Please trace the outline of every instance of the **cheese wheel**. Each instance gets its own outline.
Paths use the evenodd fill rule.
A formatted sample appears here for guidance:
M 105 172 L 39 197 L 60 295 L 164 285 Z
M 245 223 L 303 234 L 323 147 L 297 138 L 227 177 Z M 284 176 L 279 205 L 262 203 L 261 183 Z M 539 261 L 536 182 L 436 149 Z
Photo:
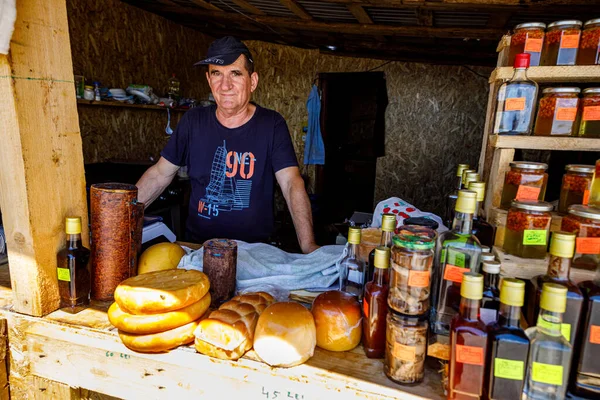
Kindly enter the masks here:
M 138 274 L 143 274 L 156 271 L 172 269 L 176 269 L 182 257 L 186 254 L 184 249 L 179 244 L 166 242 L 153 245 L 143 252 L 138 261 Z
M 134 351 L 145 353 L 157 353 L 164 352 L 185 344 L 193 342 L 194 338 L 193 332 L 197 327 L 199 321 L 194 321 L 177 328 L 163 332 L 151 334 L 133 334 L 118 330 L 119 336 L 125 346 Z
M 153 272 L 136 276 L 128 279 L 119 284 L 114 293 L 115 300 L 123 311 L 133 314 L 154 314 L 177 310 L 199 301 L 208 293 L 210 284 L 208 278 L 204 273 L 193 270 L 176 269 Z
M 210 294 L 208 292 L 201 300 L 181 309 L 164 313 L 143 315 L 130 314 L 122 310 L 116 302 L 111 305 L 108 311 L 108 316 L 110 323 L 120 330 L 130 333 L 141 334 L 159 333 L 182 326 L 198 319 L 208 310 L 211 300 Z

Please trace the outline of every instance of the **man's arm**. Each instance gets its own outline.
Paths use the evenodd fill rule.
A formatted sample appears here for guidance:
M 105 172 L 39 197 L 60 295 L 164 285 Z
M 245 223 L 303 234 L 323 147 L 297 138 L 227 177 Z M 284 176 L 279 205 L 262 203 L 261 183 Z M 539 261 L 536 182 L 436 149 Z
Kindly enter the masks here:
M 314 239 L 312 215 L 309 199 L 304 186 L 304 181 L 300 175 L 298 167 L 287 167 L 276 172 L 275 176 L 282 190 L 285 199 L 291 214 L 297 235 L 302 251 L 306 254 L 310 253 L 318 248 Z
M 161 157 L 158 162 L 146 171 L 136 184 L 138 188 L 138 201 L 144 203 L 146 208 L 161 194 L 170 183 L 180 167 Z

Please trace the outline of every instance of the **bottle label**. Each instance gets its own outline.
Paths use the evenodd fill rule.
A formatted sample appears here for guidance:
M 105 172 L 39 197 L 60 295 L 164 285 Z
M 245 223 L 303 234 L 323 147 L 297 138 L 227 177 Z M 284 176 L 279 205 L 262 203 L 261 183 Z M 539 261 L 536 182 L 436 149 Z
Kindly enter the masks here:
M 363 296 L 363 313 L 364 317 L 368 319 L 370 315 L 369 311 L 370 311 L 369 305 L 366 296 Z M 362 322 L 365 323 L 365 321 Z
M 448 258 L 446 261 L 447 263 L 460 267 L 465 267 L 466 262 L 466 258 L 465 254 L 452 248 L 448 248 Z
M 484 366 L 484 355 L 483 348 L 480 347 L 461 345 L 456 344 L 456 361 L 460 363 Z
M 541 188 L 537 187 L 533 187 L 524 185 L 519 185 L 515 199 L 518 200 L 538 200 L 540 192 L 541 192 Z
M 590 191 L 589 189 L 585 189 L 584 192 L 582 204 L 584 205 L 588 205 L 589 203 Z
M 543 39 L 541 38 L 527 38 L 525 44 L 524 48 L 524 52 L 533 53 L 539 53 L 542 51 Z
M 589 237 L 585 238 L 576 238 L 576 253 L 583 254 L 600 254 L 600 237 Z
M 532 367 L 532 380 L 537 382 L 551 385 L 555 385 L 559 386 L 563 384 L 563 366 L 559 365 L 555 365 L 536 362 L 534 360 Z
M 57 280 L 70 282 L 70 270 L 67 268 L 57 268 L 58 278 L 59 279 Z
M 577 108 L 575 107 L 566 107 L 558 108 L 557 106 L 555 118 L 558 121 L 575 121 L 577 112 Z
M 571 324 L 566 323 L 562 323 L 561 326 L 561 332 L 564 338 L 568 341 L 572 340 L 571 339 Z
M 590 327 L 590 337 L 589 339 L 590 343 L 595 344 L 600 344 L 600 326 L 592 325 Z
M 430 283 L 430 271 L 421 271 L 409 270 L 408 286 L 412 287 L 423 288 L 429 287 Z
M 416 361 L 416 347 L 404 345 L 396 342 L 394 342 L 392 349 L 392 355 L 396 358 L 405 361 L 412 362 Z
M 481 308 L 480 311 L 480 320 L 486 324 L 487 325 L 488 325 L 496 321 L 497 317 L 496 319 L 497 314 L 496 310 L 492 309 L 485 308 Z
M 462 283 L 463 275 L 465 273 L 469 271 L 469 269 L 455 266 L 454 265 L 446 264 L 445 270 L 444 273 L 444 279 L 448 281 L 450 281 L 458 283 Z
M 571 34 L 569 35 L 563 35 L 561 41 L 560 48 L 563 49 L 577 49 L 579 45 L 580 34 Z
M 547 243 L 547 234 L 546 230 L 523 230 L 523 245 L 541 245 L 545 246 Z
M 586 106 L 588 107 L 584 107 L 582 119 L 585 121 L 596 120 L 600 120 L 600 106 Z
M 505 101 L 505 106 L 504 111 L 523 111 L 525 108 L 526 102 L 526 98 L 524 97 L 521 97 L 517 98 L 507 98 Z
M 514 380 L 523 380 L 524 378 L 525 365 L 523 361 L 503 359 L 501 358 L 494 358 L 494 376 L 500 378 Z
M 554 323 L 550 321 L 545 320 L 540 316 L 539 316 L 537 321 L 536 326 L 544 329 L 548 331 L 551 331 L 556 332 L 560 330 L 562 334 L 562 328 L 558 323 Z M 561 336 L 557 334 L 556 335 L 550 332 L 545 332 L 548 334 L 552 336 Z

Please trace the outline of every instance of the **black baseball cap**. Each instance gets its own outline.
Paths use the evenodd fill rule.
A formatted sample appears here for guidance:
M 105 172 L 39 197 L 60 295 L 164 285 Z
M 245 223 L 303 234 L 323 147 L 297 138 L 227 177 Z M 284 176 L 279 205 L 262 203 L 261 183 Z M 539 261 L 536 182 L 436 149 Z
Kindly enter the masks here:
M 194 64 L 194 66 L 211 64 L 214 65 L 229 65 L 233 63 L 243 54 L 247 57 L 249 61 L 253 63 L 253 59 L 247 46 L 239 40 L 231 36 L 226 36 L 212 42 L 208 49 L 206 59 L 200 61 Z

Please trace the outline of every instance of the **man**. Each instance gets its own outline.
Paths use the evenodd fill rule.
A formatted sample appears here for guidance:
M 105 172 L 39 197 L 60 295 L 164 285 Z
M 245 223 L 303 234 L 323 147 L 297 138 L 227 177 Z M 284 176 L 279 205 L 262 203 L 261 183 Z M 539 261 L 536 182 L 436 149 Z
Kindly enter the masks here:
M 200 243 L 209 238 L 222 237 L 253 242 L 264 241 L 273 233 L 274 225 L 273 207 L 274 177 L 280 186 L 291 214 L 302 251 L 308 254 L 318 247 L 314 240 L 310 203 L 300 174 L 294 149 L 285 120 L 276 112 L 250 103 L 251 94 L 259 84 L 250 50 L 240 41 L 231 36 L 213 41 L 208 50 L 207 58 L 195 65 L 208 65 L 207 79 L 217 106 L 195 108 L 188 111 L 182 118 L 156 164 L 147 170 L 137 183 L 139 200 L 147 206 L 158 197 L 169 184 L 181 166 L 187 166 L 192 188 L 186 229 L 190 240 Z

